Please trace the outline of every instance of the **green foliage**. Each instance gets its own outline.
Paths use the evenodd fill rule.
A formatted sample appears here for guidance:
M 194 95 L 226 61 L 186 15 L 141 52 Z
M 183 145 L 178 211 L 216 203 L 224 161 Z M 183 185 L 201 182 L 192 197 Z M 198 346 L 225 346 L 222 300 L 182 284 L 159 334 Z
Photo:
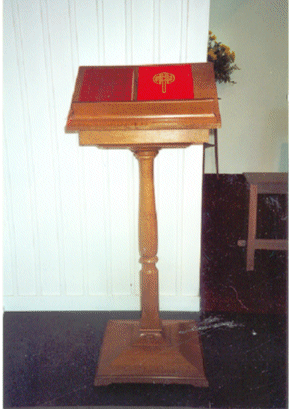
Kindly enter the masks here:
M 216 37 L 210 30 L 209 33 L 208 47 L 207 60 L 213 63 L 214 65 L 215 78 L 217 82 L 222 83 L 222 82 L 227 83 L 235 84 L 235 82 L 231 80 L 231 74 L 236 70 L 240 70 L 235 63 L 234 65 L 235 59 L 235 52 L 231 52 L 229 47 L 221 43 L 216 41 Z

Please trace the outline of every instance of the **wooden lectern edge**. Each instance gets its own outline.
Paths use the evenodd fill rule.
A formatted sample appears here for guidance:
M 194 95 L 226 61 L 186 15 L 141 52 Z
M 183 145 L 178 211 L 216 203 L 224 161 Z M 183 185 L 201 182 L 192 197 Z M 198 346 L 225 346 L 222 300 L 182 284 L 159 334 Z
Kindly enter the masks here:
M 85 124 L 80 121 L 73 121 L 73 125 L 70 123 L 72 122 L 69 118 L 66 125 L 64 129 L 65 133 L 75 133 L 87 131 L 94 132 L 103 132 L 126 131 L 126 132 L 147 131 L 151 130 L 158 131 L 167 131 L 165 132 L 175 131 L 205 130 L 217 129 L 221 129 L 221 121 L 216 119 L 216 120 L 209 123 L 203 123 L 200 121 L 192 127 L 190 123 L 179 126 L 173 123 L 169 123 L 160 125 L 156 124 L 153 128 L 145 125 L 139 126 L 118 126 L 111 124 L 110 126 L 101 124 L 96 124 L 97 121 L 92 118 L 90 122 Z
M 152 130 L 138 129 L 131 129 L 127 130 L 117 129 L 85 129 L 83 130 L 79 129 L 75 130 L 69 129 L 68 133 L 77 133 L 79 136 L 79 146 L 96 146 L 102 148 L 112 149 L 117 148 L 121 149 L 126 148 L 141 147 L 170 148 L 184 148 L 193 145 L 208 143 L 210 135 L 209 134 L 211 128 L 169 129 L 156 129 Z
M 186 118 L 188 117 L 181 118 L 182 124 L 178 123 L 178 118 L 173 118 L 175 117 L 165 119 L 161 122 L 153 118 L 144 118 L 141 122 L 136 124 L 136 119 L 132 118 L 122 118 L 115 120 L 102 120 L 98 118 L 90 117 L 81 119 L 73 118 L 70 116 L 67 121 L 67 124 L 64 131 L 68 133 L 76 131 L 78 132 L 83 131 L 96 131 L 100 132 L 107 131 L 135 131 L 160 130 L 164 131 L 179 130 L 188 130 L 197 129 L 201 130 L 208 129 L 217 129 L 221 128 L 221 121 L 215 116 L 206 117 Z

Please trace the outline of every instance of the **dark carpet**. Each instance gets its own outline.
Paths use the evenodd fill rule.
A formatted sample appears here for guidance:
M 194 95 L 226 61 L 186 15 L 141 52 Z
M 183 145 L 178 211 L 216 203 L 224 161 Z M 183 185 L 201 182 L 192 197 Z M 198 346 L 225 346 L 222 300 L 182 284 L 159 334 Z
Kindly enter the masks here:
M 133 406 L 214 408 L 287 408 L 287 318 L 286 314 L 287 286 L 287 255 L 281 252 L 261 251 L 255 255 L 255 272 L 246 273 L 245 268 L 245 249 L 237 246 L 237 241 L 246 239 L 248 203 L 248 187 L 242 175 L 221 175 L 218 180 L 215 175 L 206 175 L 204 179 L 201 287 L 202 313 L 161 313 L 162 319 L 193 319 L 199 321 L 199 330 L 203 346 L 205 370 L 210 388 L 198 388 L 187 385 L 117 384 L 104 387 L 94 387 L 93 383 L 97 361 L 104 331 L 108 319 L 136 319 L 141 315 L 137 312 L 38 312 L 18 313 L 8 312 L 4 314 L 4 407 L 92 406 Z M 284 238 L 287 234 L 287 202 L 281 197 L 260 198 L 260 212 L 258 234 Z
M 255 270 L 246 272 L 246 248 L 237 246 L 238 240 L 247 240 L 249 192 L 249 187 L 243 175 L 219 175 L 219 179 L 214 175 L 204 175 L 202 229 L 202 250 L 201 291 L 202 307 L 203 311 L 279 314 L 287 313 L 287 252 L 281 251 L 256 250 L 255 255 Z M 287 239 L 287 195 L 258 195 L 257 238 Z
M 199 327 L 203 348 L 205 369 L 210 388 L 198 388 L 186 385 L 115 384 L 105 387 L 93 387 L 93 383 L 98 356 L 105 325 L 108 319 L 135 318 L 140 314 L 125 312 L 46 312 L 14 313 L 10 312 L 4 315 L 4 357 L 4 407 L 81 406 L 89 405 L 160 406 L 169 406 L 227 408 L 286 408 L 286 319 L 284 315 L 219 314 L 213 313 L 203 314 L 199 322 Z M 187 318 L 198 319 L 197 314 L 168 313 L 162 314 L 164 318 Z

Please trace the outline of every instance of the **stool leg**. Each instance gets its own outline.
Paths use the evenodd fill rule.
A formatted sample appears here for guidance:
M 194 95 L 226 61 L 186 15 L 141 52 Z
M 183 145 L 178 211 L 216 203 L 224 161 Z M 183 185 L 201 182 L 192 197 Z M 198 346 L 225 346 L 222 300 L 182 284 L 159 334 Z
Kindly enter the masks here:
M 247 260 L 246 267 L 247 271 L 253 271 L 254 269 L 255 242 L 256 237 L 257 219 L 257 198 L 258 196 L 257 185 L 250 184 L 249 212 L 248 234 L 247 245 Z
M 205 173 L 205 146 L 203 143 L 203 176 Z
M 214 129 L 214 143 L 215 153 L 215 157 L 216 171 L 217 179 L 219 179 L 219 173 L 218 156 L 218 138 L 217 129 Z

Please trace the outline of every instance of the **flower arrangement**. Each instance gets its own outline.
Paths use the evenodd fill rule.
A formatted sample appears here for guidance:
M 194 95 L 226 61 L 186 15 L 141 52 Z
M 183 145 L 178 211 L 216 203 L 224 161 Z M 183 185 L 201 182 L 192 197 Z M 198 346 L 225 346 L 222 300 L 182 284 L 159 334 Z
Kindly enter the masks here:
M 207 59 L 209 62 L 213 62 L 214 66 L 215 76 L 216 81 L 220 83 L 224 82 L 227 83 L 235 84 L 235 82 L 231 80 L 231 74 L 236 70 L 240 70 L 235 63 L 234 65 L 235 59 L 235 52 L 231 52 L 229 47 L 221 43 L 216 41 L 216 37 L 210 30 L 209 32 L 208 51 L 207 55 Z

